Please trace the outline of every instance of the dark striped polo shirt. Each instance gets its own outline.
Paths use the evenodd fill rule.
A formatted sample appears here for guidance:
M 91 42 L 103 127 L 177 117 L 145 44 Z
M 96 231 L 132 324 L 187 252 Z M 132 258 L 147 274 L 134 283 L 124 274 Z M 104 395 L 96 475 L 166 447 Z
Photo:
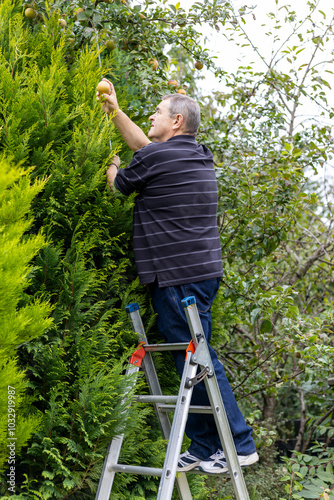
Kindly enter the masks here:
M 164 142 L 154 142 L 136 151 L 128 167 L 119 170 L 115 179 L 115 187 L 126 196 L 138 190 L 134 211 L 134 250 L 137 269 L 142 284 L 150 283 L 157 279 L 160 287 L 179 285 L 210 279 L 222 276 L 221 246 L 217 226 L 217 204 L 218 198 L 216 178 L 213 163 L 213 155 L 207 147 L 197 144 L 194 136 L 186 135 L 177 135 Z

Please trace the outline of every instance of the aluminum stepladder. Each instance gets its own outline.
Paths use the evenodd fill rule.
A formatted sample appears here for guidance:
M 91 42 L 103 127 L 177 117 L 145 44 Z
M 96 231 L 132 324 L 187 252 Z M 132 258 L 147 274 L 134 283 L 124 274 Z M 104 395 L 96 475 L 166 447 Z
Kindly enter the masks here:
M 225 455 L 229 472 L 235 494 L 236 500 L 250 500 L 238 459 L 233 439 L 217 381 L 194 297 L 188 297 L 182 300 L 191 334 L 192 340 L 189 344 L 162 344 L 148 345 L 146 336 L 140 315 L 138 304 L 130 304 L 126 308 L 135 332 L 139 335 L 140 347 L 132 354 L 127 374 L 137 372 L 141 367 L 144 371 L 151 395 L 147 396 L 136 396 L 137 401 L 154 403 L 163 436 L 168 442 L 163 469 L 119 464 L 118 460 L 123 440 L 123 435 L 116 436 L 111 442 L 108 448 L 95 500 L 109 500 L 115 473 L 120 472 L 161 477 L 158 491 L 157 500 L 171 500 L 175 482 L 181 500 L 193 500 L 186 476 L 189 472 L 204 474 L 196 468 L 186 473 L 177 473 L 177 464 L 182 444 L 188 412 L 205 413 L 213 413 L 219 435 Z M 151 354 L 155 351 L 171 351 L 181 349 L 186 350 L 185 365 L 178 396 L 164 396 L 162 392 Z M 189 406 L 194 385 L 203 378 L 210 402 L 210 407 Z M 174 415 L 172 427 L 167 414 L 168 411 L 173 411 Z M 197 375 L 199 365 L 202 371 Z

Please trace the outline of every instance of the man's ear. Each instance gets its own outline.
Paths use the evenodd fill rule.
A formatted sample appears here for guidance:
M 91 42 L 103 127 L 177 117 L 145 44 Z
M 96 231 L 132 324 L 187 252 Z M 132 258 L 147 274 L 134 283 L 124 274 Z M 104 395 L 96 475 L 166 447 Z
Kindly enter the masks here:
M 174 121 L 173 128 L 174 130 L 178 130 L 182 128 L 184 124 L 184 118 L 182 114 L 178 114 L 174 117 Z

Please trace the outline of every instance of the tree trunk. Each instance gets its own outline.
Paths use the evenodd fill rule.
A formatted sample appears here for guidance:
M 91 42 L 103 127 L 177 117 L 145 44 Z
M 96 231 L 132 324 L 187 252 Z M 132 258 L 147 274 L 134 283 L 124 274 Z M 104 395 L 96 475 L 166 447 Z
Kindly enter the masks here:
M 264 401 L 263 410 L 263 422 L 265 427 L 269 430 L 273 429 L 275 425 L 275 420 L 276 398 L 274 395 L 269 395 L 263 394 L 263 403 Z M 275 447 L 274 443 L 269 447 L 265 448 L 266 452 L 261 455 L 261 461 L 267 465 L 268 467 L 272 467 L 274 465 L 275 455 Z
M 263 394 L 264 405 L 263 408 L 263 419 L 266 423 L 268 427 L 273 427 L 275 424 L 275 415 L 276 403 L 276 399 L 275 395 L 267 395 Z

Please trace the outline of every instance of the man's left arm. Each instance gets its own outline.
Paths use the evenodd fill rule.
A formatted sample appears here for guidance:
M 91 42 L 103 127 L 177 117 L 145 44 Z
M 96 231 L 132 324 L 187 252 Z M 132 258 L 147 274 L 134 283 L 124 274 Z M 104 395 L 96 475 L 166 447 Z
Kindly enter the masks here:
M 113 159 L 107 170 L 106 174 L 107 178 L 107 181 L 111 190 L 114 186 L 114 181 L 116 177 L 120 163 L 120 159 L 116 154 Z
M 116 170 L 120 163 L 119 157 L 115 156 L 107 171 L 107 176 L 108 182 L 111 188 L 115 187 L 118 191 L 127 196 L 134 192 L 140 192 L 146 184 L 150 176 L 149 169 L 145 165 L 139 152 L 136 152 L 128 166 L 119 170 Z

